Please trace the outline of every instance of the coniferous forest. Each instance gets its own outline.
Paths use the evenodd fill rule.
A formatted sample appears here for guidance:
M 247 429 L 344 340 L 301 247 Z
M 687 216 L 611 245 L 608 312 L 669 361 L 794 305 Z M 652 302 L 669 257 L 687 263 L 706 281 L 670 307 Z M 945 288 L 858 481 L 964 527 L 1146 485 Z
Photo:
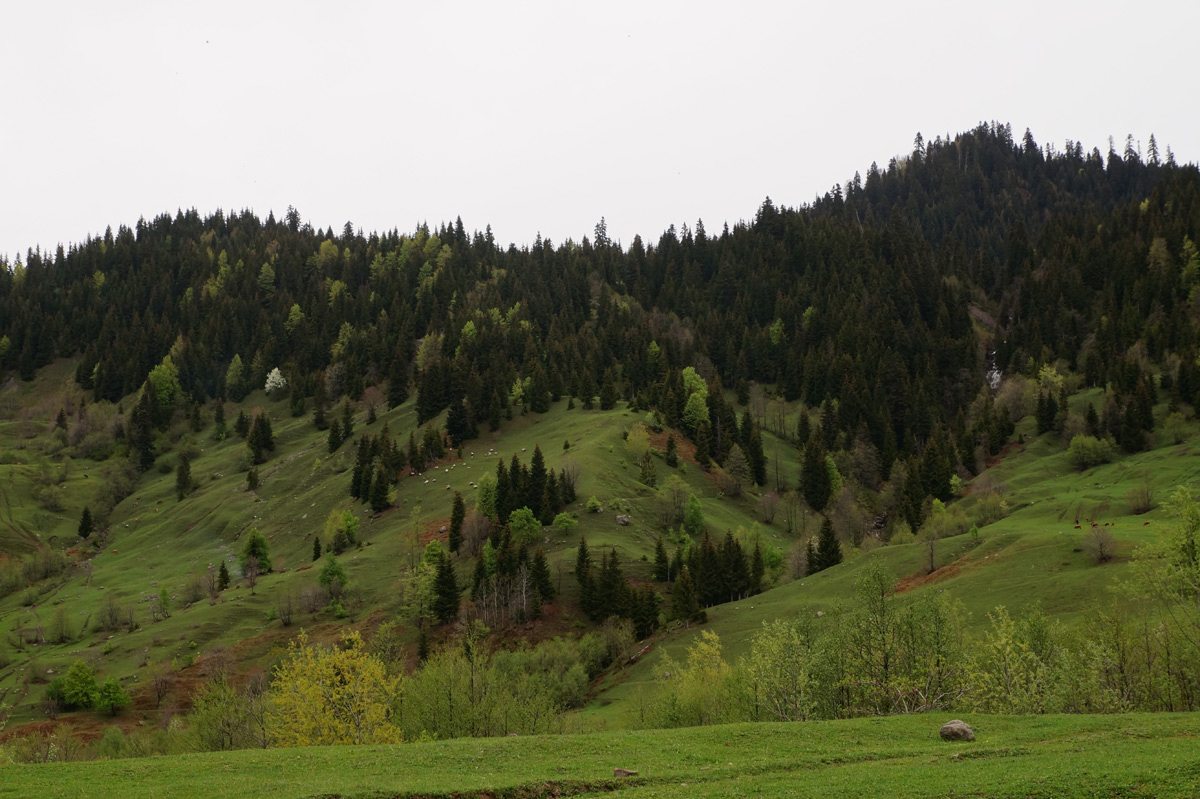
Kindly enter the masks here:
M 206 686 L 178 696 L 194 733 L 186 747 L 207 749 L 562 731 L 566 711 L 587 707 L 604 676 L 675 640 L 694 643 L 684 668 L 666 654 L 639 723 L 669 725 L 876 715 L 968 706 L 991 712 L 1190 710 L 1200 707 L 1200 624 L 1137 638 L 1113 612 L 1113 648 L 1131 661 L 1110 669 L 1075 637 L 1074 606 L 1059 631 L 1045 615 L 975 617 L 991 650 L 956 666 L 957 610 L 938 598 L 902 603 L 897 579 L 946 569 L 944 538 L 987 550 L 987 525 L 1015 511 L 991 468 L 1027 451 L 1080 473 L 1184 444 L 1200 391 L 1200 171 L 1150 142 L 1085 151 L 1077 141 L 1052 146 L 993 122 L 954 136 L 916 137 L 911 153 L 870 167 L 800 208 L 763 201 L 750 219 L 709 231 L 701 220 L 627 242 L 611 241 L 602 218 L 582 240 L 507 245 L 461 221 L 407 231 L 315 230 L 295 207 L 263 219 L 249 212 L 168 213 L 50 253 L 31 251 L 0 269 L 0 379 L 13 396 L 65 363 L 74 389 L 43 421 L 7 431 L 3 463 L 35 469 L 27 505 L 71 517 L 71 542 L 10 544 L 0 588 L 14 608 L 0 655 L 0 703 L 21 706 L 24 720 L 80 710 L 154 714 L 188 674 Z M 292 635 L 241 650 L 145 657 L 128 681 L 97 682 L 93 662 L 63 660 L 58 678 L 16 677 L 51 641 L 45 612 L 35 625 L 17 610 L 54 603 L 58 586 L 85 579 L 148 509 L 154 481 L 169 474 L 168 505 L 198 508 L 228 474 L 202 460 L 228 441 L 247 445 L 236 479 L 238 495 L 256 496 L 296 462 L 296 498 L 325 481 L 337 502 L 262 535 L 266 510 L 221 529 L 229 552 L 194 556 L 197 587 L 182 601 L 175 586 L 140 587 L 144 611 L 105 597 L 96 613 L 58 623 L 58 645 L 161 625 L 203 603 L 269 594 L 272 631 L 306 621 L 327 649 Z M 813 620 L 764 627 L 731 672 L 707 623 L 717 611 L 806 579 L 817 585 L 852 567 L 858 581 L 813 597 L 847 603 L 833 632 Z M 352 734 L 273 726 L 266 719 L 313 701 L 322 670 L 358 675 L 372 716 Z M 1051 522 L 1090 536 L 1071 552 L 1100 564 L 1139 558 L 1108 534 L 1100 476 Z M 757 699 L 779 652 L 808 665 L 806 689 L 764 711 Z M 634 414 L 614 446 L 572 459 L 605 422 L 572 429 L 560 414 Z M 1020 696 L 995 690 L 1004 641 L 1014 642 L 1031 677 Z M 1185 549 L 1165 595 L 1191 609 L 1200 591 L 1194 548 Z M 382 551 L 388 523 L 404 542 L 372 576 L 353 559 Z M 504 436 L 545 419 L 547 434 L 517 452 Z M 273 582 L 309 569 L 310 593 L 271 593 Z M 1144 477 L 1145 503 L 1129 498 L 1132 516 L 1166 506 Z M 870 556 L 893 545 L 910 547 L 888 574 Z M 438 689 L 453 684 L 466 698 L 457 710 L 438 705 Z M 695 700 L 704 685 L 729 687 L 718 707 Z M 70 495 L 67 467 L 98 484 Z M 436 510 L 411 499 L 445 482 Z M 129 754 L 128 745 L 104 736 L 100 756 Z M 34 530 L 9 510 L 2 517 L 14 532 Z M 593 532 L 615 513 L 602 546 Z M 204 531 L 206 514 L 179 528 Z M 892 638 L 868 639 L 876 623 Z

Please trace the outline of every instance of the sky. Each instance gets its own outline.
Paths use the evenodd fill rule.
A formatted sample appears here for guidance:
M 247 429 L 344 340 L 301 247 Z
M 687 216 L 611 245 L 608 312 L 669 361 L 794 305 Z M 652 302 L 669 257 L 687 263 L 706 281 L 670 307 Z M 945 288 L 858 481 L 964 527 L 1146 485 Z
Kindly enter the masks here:
M 1105 153 L 1111 135 L 1121 151 L 1127 133 L 1146 146 L 1151 133 L 1182 162 L 1200 161 L 1200 112 L 1195 103 L 1200 67 L 1193 38 L 1200 27 L 1200 2 L 1161 2 L 854 2 L 417 2 L 162 2 L 6 2 L 1 9 L 0 256 L 12 260 L 33 246 L 48 250 L 182 208 L 283 214 L 290 204 L 317 228 L 407 231 L 461 217 L 469 232 L 490 225 L 500 244 L 583 239 L 604 216 L 610 238 L 628 245 L 636 233 L 653 242 L 669 226 L 702 220 L 710 233 L 752 216 L 767 195 L 777 205 L 800 206 L 854 175 L 911 149 L 914 136 L 952 136 L 985 121 L 1009 122 L 1018 140 L 1029 127 L 1038 143 L 1078 140 Z

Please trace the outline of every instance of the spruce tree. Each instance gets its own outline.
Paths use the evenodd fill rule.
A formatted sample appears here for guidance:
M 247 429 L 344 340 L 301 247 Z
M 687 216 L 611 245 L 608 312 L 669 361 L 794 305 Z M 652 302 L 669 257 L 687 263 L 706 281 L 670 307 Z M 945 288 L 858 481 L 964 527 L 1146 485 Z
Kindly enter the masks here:
M 223 591 L 223 590 L 227 589 L 230 583 L 230 576 L 227 567 L 226 562 L 222 559 L 218 574 L 218 589 Z
M 388 494 L 389 486 L 387 476 L 381 465 L 376 471 L 374 477 L 374 481 L 370 488 L 369 499 L 372 510 L 377 514 L 382 512 L 391 506 Z M 367 475 L 371 474 L 368 470 Z
M 320 559 L 322 553 L 320 536 L 314 536 L 312 552 L 312 562 L 315 562 Z
M 688 568 L 684 567 L 679 573 L 675 581 L 672 593 L 671 618 L 681 621 L 687 626 L 693 621 L 699 620 L 703 617 L 693 578 Z
M 653 578 L 659 581 L 668 581 L 670 573 L 670 565 L 663 541 L 660 535 L 656 540 Z
M 580 606 L 585 614 L 591 617 L 594 606 L 594 583 L 591 572 L 592 563 L 585 536 L 581 535 L 577 553 L 575 573 L 580 589 Z
M 459 609 L 460 593 L 454 569 L 449 556 L 440 554 L 434 587 L 435 597 L 433 611 L 439 622 L 445 624 L 457 618 Z
M 94 521 L 89 507 L 85 506 L 82 511 L 77 531 L 79 538 L 87 538 L 92 532 L 94 528 Z
M 667 438 L 665 452 L 665 462 L 669 467 L 674 468 L 678 466 L 678 461 L 677 444 L 673 433 L 669 433 Z
M 176 469 L 176 486 L 177 500 L 181 501 L 191 490 L 190 461 L 185 453 L 180 455 L 179 462 Z
M 450 552 L 457 553 L 461 544 L 462 528 L 465 518 L 465 505 L 460 491 L 455 491 L 451 511 L 448 538 L 448 548 Z
M 824 517 L 819 533 L 816 554 L 817 564 L 821 571 L 842 562 L 842 553 L 839 541 L 834 533 L 831 521 L 828 517 Z
M 555 597 L 556 592 L 554 588 L 544 551 L 539 547 L 535 552 L 531 565 L 531 578 L 541 598 L 542 604 L 551 602 Z

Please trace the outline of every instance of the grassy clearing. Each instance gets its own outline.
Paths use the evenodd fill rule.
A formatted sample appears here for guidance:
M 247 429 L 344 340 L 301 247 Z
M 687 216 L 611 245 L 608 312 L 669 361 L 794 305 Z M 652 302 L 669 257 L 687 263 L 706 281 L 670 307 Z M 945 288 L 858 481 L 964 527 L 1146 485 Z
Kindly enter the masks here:
M 1192 797 L 1200 774 L 1200 716 L 1166 714 L 1118 716 L 968 717 L 978 736 L 972 744 L 940 741 L 936 732 L 946 717 L 916 716 L 789 724 L 749 724 L 667 731 L 613 732 L 566 736 L 451 741 L 394 746 L 259 750 L 132 760 L 8 767 L 1 772 L 0 796 L 76 798 L 123 797 L 235 797 L 273 799 L 325 796 L 373 798 L 399 796 L 459 797 L 626 796 L 630 797 L 759 796 L 887 797 L 972 796 L 997 797 Z M 636 778 L 614 780 L 613 768 L 638 770 Z

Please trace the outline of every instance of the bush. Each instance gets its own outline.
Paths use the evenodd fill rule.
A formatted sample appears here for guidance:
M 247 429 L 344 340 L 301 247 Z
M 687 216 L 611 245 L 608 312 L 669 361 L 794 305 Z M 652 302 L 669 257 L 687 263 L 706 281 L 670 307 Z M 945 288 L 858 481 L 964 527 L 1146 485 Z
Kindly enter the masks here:
M 1073 437 L 1070 443 L 1067 455 L 1069 463 L 1079 472 L 1095 466 L 1110 462 L 1113 455 L 1113 443 L 1107 439 L 1101 440 L 1089 435 L 1082 435 Z
M 601 503 L 599 501 L 595 496 L 591 496 L 587 502 L 586 508 L 589 513 L 599 513 L 602 509 Z

